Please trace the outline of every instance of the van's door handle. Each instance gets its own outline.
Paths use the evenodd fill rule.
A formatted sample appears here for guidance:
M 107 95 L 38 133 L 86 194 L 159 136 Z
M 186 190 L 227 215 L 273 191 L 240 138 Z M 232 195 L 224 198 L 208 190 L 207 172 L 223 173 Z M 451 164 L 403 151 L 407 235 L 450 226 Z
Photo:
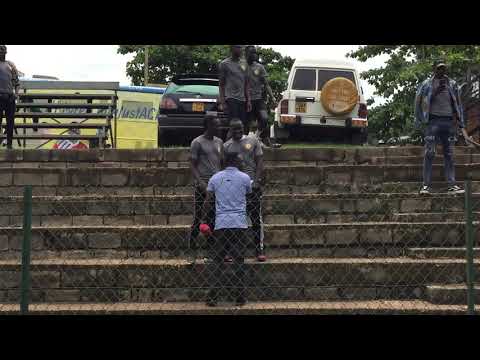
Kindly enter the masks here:
M 298 102 L 315 102 L 315 98 L 313 97 L 297 97 L 296 100 Z

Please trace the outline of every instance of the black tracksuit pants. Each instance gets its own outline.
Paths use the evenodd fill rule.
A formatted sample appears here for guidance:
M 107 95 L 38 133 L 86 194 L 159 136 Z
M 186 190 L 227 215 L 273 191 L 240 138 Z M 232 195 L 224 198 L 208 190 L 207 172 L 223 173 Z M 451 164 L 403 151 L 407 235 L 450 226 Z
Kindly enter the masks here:
M 259 188 L 254 188 L 250 194 L 247 194 L 247 214 L 250 218 L 252 222 L 252 227 L 254 238 L 256 256 L 265 255 L 265 252 L 263 238 L 263 230 L 262 207 L 262 190 Z
M 226 290 L 235 299 L 245 299 L 246 275 L 244 260 L 247 246 L 247 229 L 221 229 L 214 232 L 214 236 L 209 239 L 209 246 L 213 261 L 207 265 L 208 284 L 210 289 L 208 295 L 208 300 L 218 300 L 220 292 Z M 225 263 L 224 259 L 227 254 L 232 257 L 232 263 Z M 229 266 L 232 271 L 227 271 Z
M 190 241 L 190 249 L 197 249 L 196 239 L 199 234 L 199 226 L 201 222 L 201 218 L 203 210 L 203 207 L 206 196 L 206 192 L 202 191 L 200 187 L 196 186 L 194 188 L 194 218 L 193 223 L 191 228 Z M 213 231 L 214 227 L 215 219 L 215 197 L 212 197 L 212 202 L 209 214 L 207 214 L 207 223 Z

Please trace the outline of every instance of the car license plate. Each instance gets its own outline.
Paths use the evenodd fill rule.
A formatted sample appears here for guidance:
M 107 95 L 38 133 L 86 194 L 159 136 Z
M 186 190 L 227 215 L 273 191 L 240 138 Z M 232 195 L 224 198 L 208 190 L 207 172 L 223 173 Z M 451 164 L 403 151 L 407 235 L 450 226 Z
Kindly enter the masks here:
M 204 112 L 204 103 L 193 103 L 192 106 L 192 111 L 195 112 Z
M 307 106 L 306 102 L 296 102 L 295 107 L 295 112 L 298 113 L 306 113 L 306 106 Z

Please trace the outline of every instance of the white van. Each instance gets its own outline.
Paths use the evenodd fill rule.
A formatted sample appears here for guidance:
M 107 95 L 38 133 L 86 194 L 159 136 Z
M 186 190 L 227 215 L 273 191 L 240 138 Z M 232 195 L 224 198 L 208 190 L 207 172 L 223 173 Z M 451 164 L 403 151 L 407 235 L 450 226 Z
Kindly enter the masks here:
M 358 73 L 352 64 L 343 61 L 321 60 L 296 60 L 289 74 L 287 90 L 283 93 L 283 97 L 275 111 L 275 119 L 274 124 L 271 128 L 271 136 L 277 139 L 294 138 L 315 135 L 318 139 L 341 136 L 347 142 L 353 144 L 363 144 L 367 141 L 368 113 Z

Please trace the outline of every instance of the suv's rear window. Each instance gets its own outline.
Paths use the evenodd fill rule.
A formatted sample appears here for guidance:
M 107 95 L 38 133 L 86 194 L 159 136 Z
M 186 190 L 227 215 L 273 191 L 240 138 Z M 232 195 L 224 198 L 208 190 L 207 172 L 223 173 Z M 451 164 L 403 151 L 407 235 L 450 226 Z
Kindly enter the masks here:
M 342 77 L 346 78 L 350 80 L 356 85 L 355 76 L 354 78 L 354 73 L 350 71 L 328 70 L 324 70 L 320 69 L 319 71 L 318 69 L 318 91 L 321 91 L 326 82 L 334 78 L 341 77 Z
M 316 69 L 297 69 L 295 73 L 295 77 L 293 81 L 292 88 L 294 90 L 300 90 L 315 91 L 316 73 Z
M 196 94 L 212 96 L 219 96 L 219 86 L 205 85 L 194 84 L 188 85 L 179 85 L 172 83 L 166 88 L 165 94 L 179 93 L 190 94 Z

